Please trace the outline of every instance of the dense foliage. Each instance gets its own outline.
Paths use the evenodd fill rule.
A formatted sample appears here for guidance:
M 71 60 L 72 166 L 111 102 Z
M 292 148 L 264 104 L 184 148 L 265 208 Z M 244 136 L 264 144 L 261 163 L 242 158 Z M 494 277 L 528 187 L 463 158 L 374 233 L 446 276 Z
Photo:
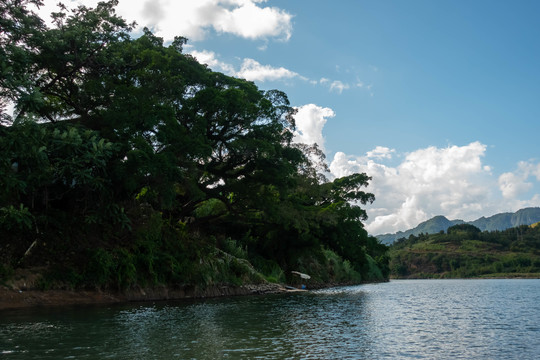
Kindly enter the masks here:
M 362 173 L 328 181 L 320 173 L 323 155 L 316 145 L 292 144 L 295 112 L 284 93 L 276 90 L 262 91 L 250 82 L 212 71 L 181 51 L 186 39 L 178 37 L 169 46 L 147 29 L 138 39 L 130 37 L 131 26 L 114 14 L 115 1 L 102 2 L 95 8 L 79 7 L 70 12 L 62 6 L 54 16 L 54 26 L 50 29 L 28 7 L 41 4 L 39 0 L 0 0 L 1 21 L 0 52 L 0 200 L 0 276 L 17 267 L 41 266 L 49 272 L 44 288 L 56 279 L 77 286 L 106 286 L 125 287 L 150 284 L 205 284 L 255 282 L 264 280 L 289 281 L 291 269 L 313 274 L 316 282 L 385 279 L 388 275 L 387 247 L 368 235 L 361 223 L 367 215 L 358 205 L 374 201 L 374 196 L 361 190 L 371 178 Z M 13 119 L 4 111 L 8 102 L 17 105 Z
M 459 224 L 448 228 L 447 233 L 412 235 L 407 239 L 401 238 L 390 247 L 392 277 L 417 278 L 446 277 L 450 278 L 487 277 L 540 277 L 540 227 L 535 224 L 530 226 L 524 225 L 502 231 L 482 232 L 473 225 L 465 224 Z

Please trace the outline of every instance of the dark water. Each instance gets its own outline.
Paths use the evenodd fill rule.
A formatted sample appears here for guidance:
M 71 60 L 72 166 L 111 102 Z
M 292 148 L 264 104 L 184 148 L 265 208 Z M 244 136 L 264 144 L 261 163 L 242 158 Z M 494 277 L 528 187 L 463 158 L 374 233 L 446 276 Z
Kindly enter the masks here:
M 540 280 L 407 280 L 387 283 L 330 289 L 308 293 L 148 304 L 135 304 L 118 306 L 70 307 L 8 311 L 0 312 L 0 359 L 338 359 L 540 359 Z

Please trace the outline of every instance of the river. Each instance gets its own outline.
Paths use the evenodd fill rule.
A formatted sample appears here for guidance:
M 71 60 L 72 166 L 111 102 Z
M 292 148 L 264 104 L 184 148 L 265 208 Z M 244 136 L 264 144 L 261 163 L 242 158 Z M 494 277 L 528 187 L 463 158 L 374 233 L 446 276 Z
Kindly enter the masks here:
M 74 306 L 11 310 L 0 312 L 0 359 L 521 359 L 540 359 L 540 280 L 501 280 L 398 280 L 385 283 L 327 289 L 303 293 L 150 303 L 136 303 L 110 306 Z

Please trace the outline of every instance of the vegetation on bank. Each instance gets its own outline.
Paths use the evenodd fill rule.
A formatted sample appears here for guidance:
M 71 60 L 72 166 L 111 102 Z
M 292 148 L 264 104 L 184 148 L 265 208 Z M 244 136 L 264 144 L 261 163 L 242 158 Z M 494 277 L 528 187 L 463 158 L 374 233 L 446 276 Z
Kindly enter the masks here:
M 41 4 L 39 0 L 0 0 L 0 253 L 0 282 L 7 282 L 18 268 L 38 267 L 45 269 L 39 285 L 44 289 L 59 286 L 125 289 L 136 286 L 200 284 L 204 285 L 300 281 L 291 276 L 292 269 L 310 274 L 314 283 L 384 280 L 389 275 L 387 247 L 368 235 L 361 221 L 366 219 L 366 212 L 359 206 L 375 200 L 373 194 L 362 191 L 370 179 L 366 174 L 355 174 L 330 181 L 325 178 L 324 155 L 315 144 L 293 144 L 295 110 L 282 91 L 262 91 L 250 82 L 212 71 L 182 51 L 186 40 L 178 36 L 169 46 L 147 29 L 136 40 L 128 35 L 133 28 L 113 12 L 117 1 L 101 2 L 95 9 L 81 6 L 71 12 L 61 6 L 50 29 L 28 6 Z M 17 106 L 13 118 L 5 112 L 9 102 Z
M 473 225 L 461 224 L 449 227 L 446 233 L 411 235 L 407 239 L 401 238 L 392 245 L 389 252 L 390 259 L 391 276 L 395 278 L 462 278 L 485 277 L 525 277 L 540 278 L 540 226 L 534 224 L 530 226 L 524 225 L 502 231 L 482 232 Z

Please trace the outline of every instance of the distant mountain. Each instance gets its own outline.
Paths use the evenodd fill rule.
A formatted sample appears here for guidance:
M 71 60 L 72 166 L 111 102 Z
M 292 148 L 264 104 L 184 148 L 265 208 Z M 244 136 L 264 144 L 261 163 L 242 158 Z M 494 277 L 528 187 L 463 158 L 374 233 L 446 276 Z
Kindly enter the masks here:
M 400 238 L 408 238 L 411 234 L 416 236 L 422 233 L 432 234 L 447 230 L 451 226 L 464 223 L 473 225 L 484 231 L 488 231 L 503 230 L 521 225 L 530 225 L 540 221 L 540 207 L 521 209 L 514 213 L 502 213 L 487 217 L 482 217 L 476 220 L 469 222 L 465 222 L 462 220 L 449 220 L 443 216 L 437 216 L 419 224 L 417 227 L 403 232 L 401 231 L 394 234 L 389 234 L 375 235 L 383 244 L 391 244 L 396 240 Z
M 421 223 L 414 228 L 406 231 L 399 231 L 395 234 L 391 234 L 375 235 L 382 243 L 387 244 L 392 244 L 396 240 L 400 238 L 408 238 L 411 234 L 416 236 L 422 233 L 433 234 L 441 231 L 445 231 L 451 226 L 458 224 L 465 223 L 461 220 L 454 220 L 452 221 L 443 216 L 436 216 L 426 221 Z
M 503 230 L 521 225 L 530 225 L 539 221 L 540 221 L 540 208 L 525 208 L 513 213 L 505 213 L 497 214 L 487 218 L 483 217 L 468 223 L 477 227 L 483 231 L 488 231 Z

